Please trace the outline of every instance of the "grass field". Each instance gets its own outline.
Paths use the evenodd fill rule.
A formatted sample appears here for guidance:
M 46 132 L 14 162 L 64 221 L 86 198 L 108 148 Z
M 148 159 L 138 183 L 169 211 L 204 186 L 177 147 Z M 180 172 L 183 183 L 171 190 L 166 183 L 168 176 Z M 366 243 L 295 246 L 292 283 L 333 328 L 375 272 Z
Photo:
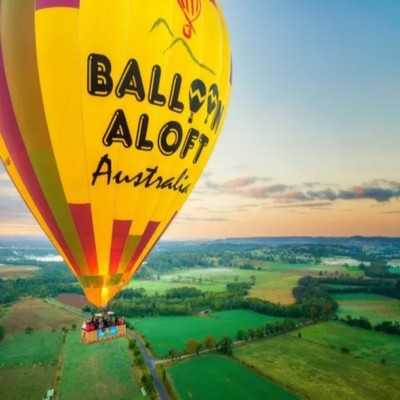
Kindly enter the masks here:
M 153 350 L 156 354 L 163 355 L 167 355 L 170 349 L 174 348 L 180 351 L 184 349 L 185 342 L 190 338 L 202 341 L 206 336 L 210 334 L 215 336 L 217 340 L 223 335 L 227 334 L 235 339 L 238 329 L 256 328 L 267 323 L 283 319 L 284 318 L 271 317 L 245 310 L 236 310 L 213 313 L 207 316 L 163 317 L 157 317 L 141 319 L 128 319 L 133 322 L 135 328 L 150 342 Z
M 0 265 L 0 279 L 8 279 L 23 278 L 27 278 L 32 276 L 41 268 L 34 266 L 24 266 L 4 265 Z
M 140 399 L 142 396 L 131 369 L 132 359 L 128 349 L 128 344 L 127 340 L 123 338 L 99 344 L 89 345 L 85 345 L 80 342 L 80 332 L 70 332 L 67 336 L 61 373 L 61 380 L 58 398 L 60 400 L 107 400 L 111 399 L 126 400 Z
M 384 358 L 387 365 L 395 366 L 400 368 L 400 337 L 395 335 L 390 335 L 372 330 L 367 330 L 349 326 L 343 323 L 335 322 L 329 322 L 327 323 L 322 323 L 302 329 L 302 340 L 308 341 L 341 351 L 342 347 L 349 349 L 351 355 L 374 361 L 378 363 Z M 297 336 L 298 332 L 293 332 L 291 336 Z
M 29 299 L 15 303 L 9 311 L 7 316 L 3 322 L 4 327 L 7 334 L 25 331 L 26 327 L 30 326 L 36 331 L 42 331 L 55 329 L 59 329 L 63 327 L 70 328 L 74 323 L 79 327 L 82 322 L 82 318 L 63 310 L 58 309 L 41 299 Z
M 18 367 L 10 369 L 8 368 L 0 369 L 0 399 L 9 400 L 36 399 L 42 399 L 48 389 L 54 388 L 54 382 L 56 366 L 37 366 L 35 367 Z
M 283 335 L 277 337 L 245 345 L 235 349 L 234 354 L 237 358 L 252 366 L 276 382 L 290 388 L 304 398 L 315 400 L 335 400 L 339 399 L 364 400 L 400 400 L 400 384 L 398 379 L 400 372 L 400 368 L 382 364 L 356 357 L 351 354 L 343 354 L 335 349 L 290 335 Z M 308 337 L 307 329 L 302 336 Z
M 35 399 L 41 399 L 47 390 L 54 387 L 55 374 L 57 362 L 62 341 L 62 332 L 34 332 L 30 334 L 23 333 L 12 335 L 7 335 L 0 343 L 0 398 L 6 400 Z
M 247 368 L 226 357 L 213 355 L 211 356 L 202 356 L 178 363 L 168 369 L 168 375 L 177 394 L 179 399 L 184 400 L 190 400 L 195 399 L 202 400 L 215 399 L 244 400 L 248 399 L 255 400 L 273 399 L 274 400 L 294 400 L 299 398 L 283 389 Z
M 357 293 L 353 294 L 335 294 L 331 296 L 338 302 L 339 306 L 337 313 L 340 318 L 345 318 L 348 314 L 354 318 L 367 317 L 373 325 L 381 322 L 385 320 L 400 321 L 400 301 L 396 299 L 375 294 L 363 293 Z
M 62 341 L 62 331 L 57 331 L 55 332 L 34 332 L 30 334 L 21 333 L 12 335 L 7 335 L 0 343 L 0 367 L 8 367 L 20 365 L 30 366 L 35 365 L 52 365 L 57 362 L 58 357 Z
M 171 273 L 159 275 L 159 280 L 150 281 L 146 280 L 138 280 L 134 279 L 130 282 L 129 286 L 133 288 L 144 288 L 149 294 L 153 294 L 157 292 L 162 295 L 167 290 L 175 287 L 190 286 L 195 287 L 203 291 L 217 292 L 226 290 L 226 284 L 234 282 L 250 282 L 253 274 L 256 278 L 256 283 L 250 292 L 250 296 L 259 298 L 277 303 L 285 304 L 289 304 L 293 303 L 295 299 L 292 295 L 292 290 L 296 285 L 299 278 L 306 275 L 316 275 L 321 271 L 327 274 L 332 274 L 336 272 L 345 273 L 346 269 L 340 266 L 334 266 L 307 264 L 289 264 L 274 262 L 268 262 L 242 259 L 237 260 L 238 265 L 247 263 L 251 264 L 256 268 L 260 268 L 260 270 L 245 270 L 237 268 L 228 268 L 224 267 L 212 268 L 194 268 L 176 271 Z

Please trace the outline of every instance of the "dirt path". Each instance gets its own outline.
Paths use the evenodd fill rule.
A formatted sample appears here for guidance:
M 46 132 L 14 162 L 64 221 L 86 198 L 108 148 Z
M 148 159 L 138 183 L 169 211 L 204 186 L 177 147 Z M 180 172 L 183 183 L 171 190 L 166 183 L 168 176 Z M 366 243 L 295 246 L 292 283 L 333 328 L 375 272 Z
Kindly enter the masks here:
M 61 373 L 64 360 L 64 352 L 66 340 L 67 332 L 63 332 L 63 338 L 60 350 L 57 367 L 56 369 L 54 385 L 55 393 L 53 400 L 58 400 L 59 386 L 60 386 L 61 378 Z

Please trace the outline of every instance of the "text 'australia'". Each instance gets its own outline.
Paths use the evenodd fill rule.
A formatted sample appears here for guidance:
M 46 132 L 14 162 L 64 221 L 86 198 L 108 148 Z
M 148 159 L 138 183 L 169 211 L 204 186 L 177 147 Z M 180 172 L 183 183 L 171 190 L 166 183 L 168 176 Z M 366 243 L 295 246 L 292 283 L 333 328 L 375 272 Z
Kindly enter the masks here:
M 106 184 L 110 185 L 112 182 L 116 184 L 129 184 L 135 187 L 153 188 L 163 190 L 172 190 L 184 194 L 188 193 L 190 186 L 191 186 L 187 181 L 189 177 L 187 169 L 183 170 L 179 176 L 168 177 L 162 176 L 159 172 L 159 167 L 146 168 L 145 171 L 134 172 L 130 174 L 120 170 L 116 172 L 113 171 L 112 165 L 112 161 L 106 153 L 100 160 L 96 170 L 93 174 L 92 183 L 93 187 L 101 178 L 105 179 Z

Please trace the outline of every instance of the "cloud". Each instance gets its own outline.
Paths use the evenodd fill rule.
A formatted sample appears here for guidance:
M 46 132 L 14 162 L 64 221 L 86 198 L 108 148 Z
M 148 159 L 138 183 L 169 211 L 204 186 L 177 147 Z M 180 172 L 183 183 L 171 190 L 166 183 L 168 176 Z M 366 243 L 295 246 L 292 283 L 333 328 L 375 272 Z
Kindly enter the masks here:
M 177 221 L 182 223 L 183 222 L 224 222 L 229 221 L 231 220 L 226 218 L 220 217 L 205 217 L 201 216 L 199 217 L 187 215 L 181 215 L 173 222 Z
M 242 189 L 253 185 L 260 182 L 265 182 L 270 180 L 270 178 L 266 178 L 254 176 L 249 176 L 245 177 L 241 177 L 229 180 L 222 183 L 218 183 L 210 180 L 206 180 L 205 184 L 206 188 L 223 193 L 237 193 L 239 194 Z
M 308 182 L 298 185 L 290 185 L 282 183 L 275 183 L 261 184 L 265 182 L 270 182 L 271 179 L 257 176 L 246 176 L 237 178 L 220 183 L 209 180 L 206 181 L 206 189 L 222 194 L 227 194 L 255 200 L 270 200 L 277 203 L 293 203 L 304 202 L 308 203 L 319 202 L 326 202 L 360 200 L 364 199 L 369 200 L 373 200 L 379 203 L 384 203 L 394 199 L 400 198 L 400 182 L 393 181 L 382 179 L 377 179 L 365 184 L 357 185 L 350 188 L 341 188 L 337 185 L 333 184 L 328 185 L 316 182 Z
M 296 208 L 310 208 L 319 209 L 326 208 L 332 205 L 332 203 L 330 202 L 320 202 L 316 203 L 298 203 L 294 204 L 274 205 L 267 208 L 279 209 Z
M 249 189 L 242 193 L 246 197 L 253 198 L 257 199 L 268 198 L 277 193 L 283 193 L 283 192 L 292 187 L 282 184 L 270 184 L 272 185 L 267 185 L 258 187 L 254 187 Z

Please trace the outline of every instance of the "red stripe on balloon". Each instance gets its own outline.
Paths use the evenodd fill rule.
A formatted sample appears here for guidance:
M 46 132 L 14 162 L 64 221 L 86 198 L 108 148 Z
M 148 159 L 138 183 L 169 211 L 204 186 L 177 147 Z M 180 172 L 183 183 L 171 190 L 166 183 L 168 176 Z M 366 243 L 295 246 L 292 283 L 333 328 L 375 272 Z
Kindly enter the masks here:
M 47 8 L 58 7 L 79 8 L 80 6 L 80 0 L 36 0 L 35 10 L 39 10 Z
M 44 195 L 33 168 L 20 132 L 13 109 L 5 72 L 1 42 L 0 45 L 0 129 L 3 139 L 18 172 L 32 199 L 60 247 L 63 251 L 69 263 L 75 271 L 77 275 L 81 275 L 79 267 L 67 243 L 64 238 Z
M 161 222 L 150 221 L 147 225 L 145 230 L 139 242 L 129 263 L 127 268 L 126 273 L 130 273 L 133 267 L 139 258 L 143 251 L 146 246 L 154 234 L 160 223 Z
M 82 247 L 90 274 L 94 275 L 98 275 L 98 265 L 95 241 L 93 225 L 93 221 L 91 209 L 91 205 L 89 203 L 85 204 L 69 204 L 69 206 L 71 213 Z
M 132 221 L 114 220 L 113 227 L 111 248 L 109 266 L 109 274 L 116 274 L 118 270 L 119 265 L 123 252 L 129 233 Z
M 174 213 L 174 214 L 163 230 L 159 236 L 161 238 L 172 222 L 175 218 L 177 214 L 177 212 Z M 156 245 L 158 241 L 155 241 L 154 243 L 143 259 L 144 261 L 152 251 L 155 246 Z

